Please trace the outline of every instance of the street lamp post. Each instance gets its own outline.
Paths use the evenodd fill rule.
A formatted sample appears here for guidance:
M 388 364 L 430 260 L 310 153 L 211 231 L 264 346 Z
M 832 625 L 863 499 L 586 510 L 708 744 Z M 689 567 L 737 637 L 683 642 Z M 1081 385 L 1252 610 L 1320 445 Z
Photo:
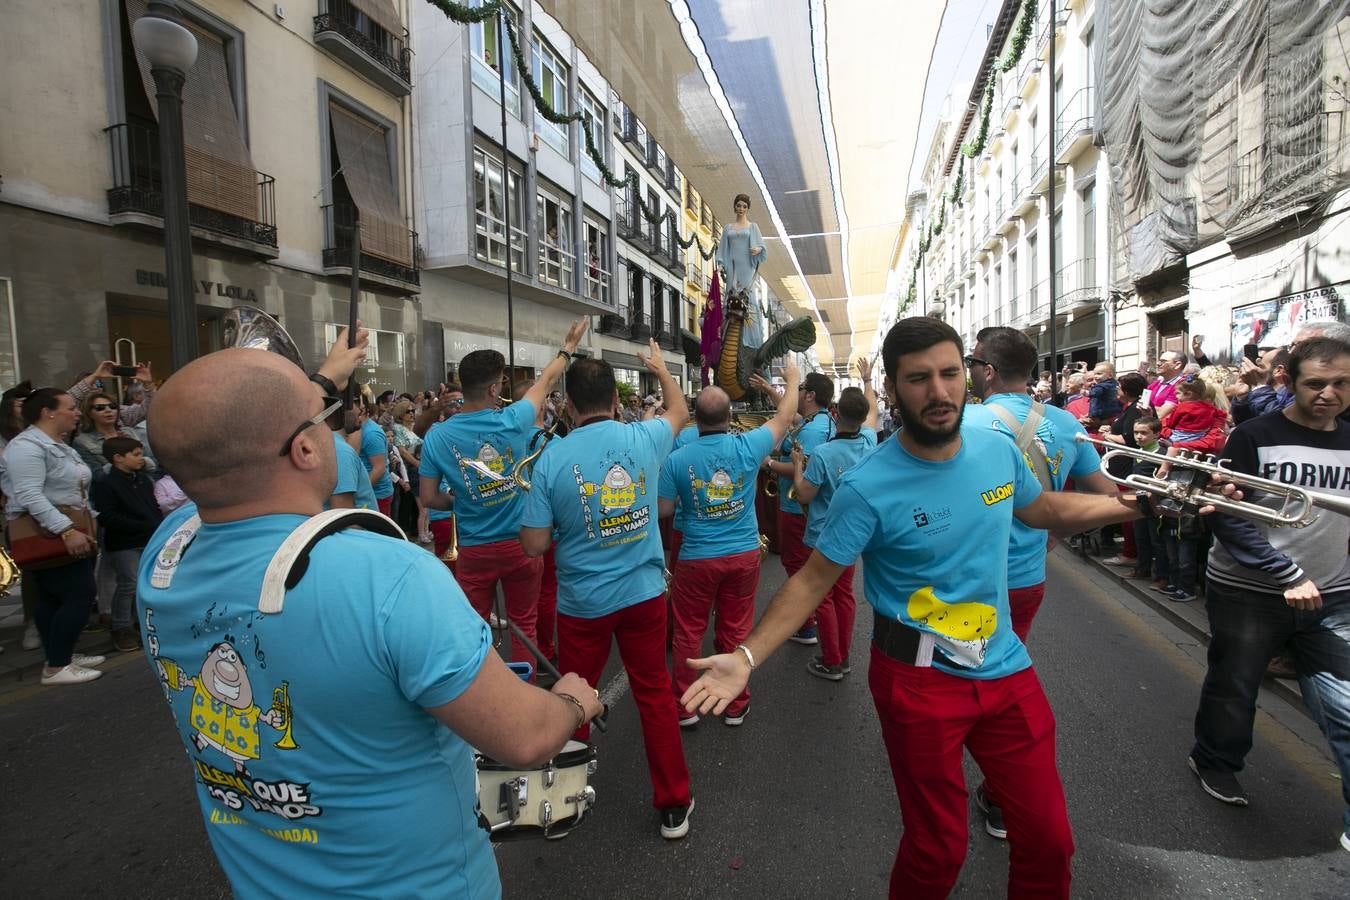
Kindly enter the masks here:
M 187 193 L 182 111 L 182 92 L 187 72 L 195 62 L 198 48 L 196 38 L 181 22 L 176 4 L 168 0 L 151 0 L 146 13 L 133 24 L 133 41 L 149 61 L 156 88 L 161 164 L 161 183 L 171 359 L 171 365 L 176 371 L 197 356 L 198 341 L 192 268 L 192 254 Z

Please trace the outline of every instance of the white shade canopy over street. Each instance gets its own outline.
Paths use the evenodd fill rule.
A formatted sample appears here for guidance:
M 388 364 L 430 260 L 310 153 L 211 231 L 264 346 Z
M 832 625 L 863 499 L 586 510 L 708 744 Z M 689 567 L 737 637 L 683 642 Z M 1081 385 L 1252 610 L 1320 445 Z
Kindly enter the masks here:
M 884 294 L 904 211 L 905 188 L 915 144 L 929 65 L 946 2 L 902 3 L 860 0 L 543 0 L 540 5 L 567 30 L 723 221 L 732 219 L 731 199 L 740 192 L 752 197 L 751 218 L 759 224 L 769 248 L 760 273 L 791 313 L 817 319 L 816 353 L 822 366 L 841 365 L 872 348 L 878 313 Z

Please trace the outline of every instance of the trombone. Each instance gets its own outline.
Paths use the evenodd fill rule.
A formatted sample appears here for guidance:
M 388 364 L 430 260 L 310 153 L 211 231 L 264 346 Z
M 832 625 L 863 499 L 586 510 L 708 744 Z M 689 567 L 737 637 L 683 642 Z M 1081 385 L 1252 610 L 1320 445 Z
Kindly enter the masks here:
M 1160 505 L 1164 510 L 1177 514 L 1194 511 L 1203 506 L 1212 506 L 1221 512 L 1274 527 L 1305 527 L 1317 519 L 1319 508 L 1350 517 L 1350 498 L 1321 493 L 1232 470 L 1224 465 L 1225 460 L 1186 451 L 1175 457 L 1101 441 L 1080 433 L 1075 440 L 1092 444 L 1104 452 L 1102 463 L 1122 457 L 1171 467 L 1166 478 L 1132 473 L 1121 479 L 1111 475 L 1103 464 L 1103 474 L 1116 483 L 1163 497 Z M 1235 500 L 1209 488 L 1212 474 L 1219 474 L 1244 489 L 1254 489 L 1274 501 L 1275 505 Z
M 458 557 L 458 546 L 457 519 L 456 515 L 452 513 L 449 519 L 450 527 L 450 540 L 446 550 L 440 557 L 440 560 L 448 564 L 456 562 Z

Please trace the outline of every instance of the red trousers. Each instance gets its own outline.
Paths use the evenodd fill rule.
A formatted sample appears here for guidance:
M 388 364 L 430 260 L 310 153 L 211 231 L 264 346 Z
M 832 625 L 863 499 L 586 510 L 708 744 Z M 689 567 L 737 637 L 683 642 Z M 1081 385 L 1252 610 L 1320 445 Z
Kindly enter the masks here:
M 537 625 L 538 647 L 545 656 L 551 659 L 556 659 L 557 653 L 556 643 L 557 603 L 558 586 L 555 554 L 557 545 L 555 541 L 544 556 L 539 599 Z
M 799 514 L 785 512 L 780 509 L 778 515 L 778 545 L 781 562 L 789 579 L 804 566 L 812 550 L 804 545 L 803 539 L 806 525 L 806 516 Z M 815 613 L 803 624 L 803 628 L 812 627 L 817 623 Z
M 433 552 L 438 559 L 444 556 L 451 543 L 453 527 L 451 519 L 429 521 L 429 527 L 433 537 Z M 453 574 L 456 569 L 456 562 L 446 562 L 445 564 Z
M 1024 588 L 1009 589 L 1008 594 L 1013 630 L 1022 641 L 1026 642 L 1034 618 L 1044 598 L 1045 590 L 1045 582 Z
M 672 657 L 673 679 L 672 689 L 677 702 L 699 674 L 687 666 L 686 659 L 701 657 L 704 638 L 710 613 L 715 611 L 714 653 L 729 653 L 748 636 L 753 625 L 754 607 L 760 572 L 760 551 L 756 549 L 723 557 L 695 560 L 679 560 L 675 565 L 671 594 L 675 623 Z M 725 715 L 737 717 L 749 704 L 748 688 L 726 708 Z
M 390 516 L 392 508 L 393 497 L 392 493 L 390 496 L 383 498 L 377 498 L 377 503 L 378 511 L 385 516 Z
M 497 583 L 501 584 L 507 616 L 533 641 L 537 641 L 537 622 L 543 559 L 527 557 L 518 540 L 511 539 L 470 547 L 460 546 L 456 578 L 476 611 L 486 620 L 495 602 Z M 511 633 L 511 660 L 536 662 L 534 655 Z
M 853 590 L 855 566 L 850 564 L 840 575 L 817 608 L 815 613 L 824 664 L 828 666 L 840 665 L 849 655 L 856 612 L 856 602 Z
M 664 596 L 657 597 L 600 617 L 591 619 L 558 614 L 559 669 L 563 672 L 576 672 L 590 684 L 598 684 L 609 656 L 612 642 L 616 642 L 639 714 L 653 795 L 653 804 L 657 809 L 688 804 L 690 800 L 689 778 L 675 706 L 671 701 L 670 677 L 665 658 L 666 615 Z M 575 737 L 583 741 L 590 739 L 588 723 L 576 732 Z
M 1068 898 L 1070 890 L 1070 861 L 1074 848 L 1062 786 L 1055 764 L 1055 720 L 1033 668 L 1003 678 L 987 680 L 961 678 L 930 667 L 914 667 L 891 659 L 873 647 L 868 677 L 897 791 L 904 827 L 890 880 L 889 897 L 910 900 L 946 898 L 956 882 L 967 851 L 968 798 L 962 764 L 964 745 L 986 775 L 988 792 L 1003 811 L 1010 852 L 1008 898 Z

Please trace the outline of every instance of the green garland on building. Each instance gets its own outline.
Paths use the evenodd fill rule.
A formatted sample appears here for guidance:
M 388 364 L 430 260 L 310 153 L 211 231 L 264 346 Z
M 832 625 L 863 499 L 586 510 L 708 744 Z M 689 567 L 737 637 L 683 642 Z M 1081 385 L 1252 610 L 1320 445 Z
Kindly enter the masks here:
M 597 167 L 606 185 L 616 189 L 623 189 L 636 201 L 642 217 L 653 226 L 667 223 L 672 237 L 685 251 L 697 244 L 699 255 L 707 262 L 716 256 L 716 246 L 711 246 L 706 250 L 696 234 L 691 234 L 687 239 L 681 236 L 675 214 L 671 209 L 663 213 L 648 206 L 641 194 L 639 177 L 633 171 L 621 179 L 607 166 L 601 149 L 596 146 L 592 130 L 584 121 L 584 115 L 581 111 L 566 113 L 555 110 L 536 83 L 521 48 L 517 34 L 508 17 L 503 14 L 501 18 L 516 67 L 539 113 L 548 121 L 561 126 L 581 122 L 586 154 Z M 485 0 L 480 7 L 472 7 L 446 0 L 427 0 L 451 20 L 464 24 L 478 24 L 502 12 L 502 0 Z

